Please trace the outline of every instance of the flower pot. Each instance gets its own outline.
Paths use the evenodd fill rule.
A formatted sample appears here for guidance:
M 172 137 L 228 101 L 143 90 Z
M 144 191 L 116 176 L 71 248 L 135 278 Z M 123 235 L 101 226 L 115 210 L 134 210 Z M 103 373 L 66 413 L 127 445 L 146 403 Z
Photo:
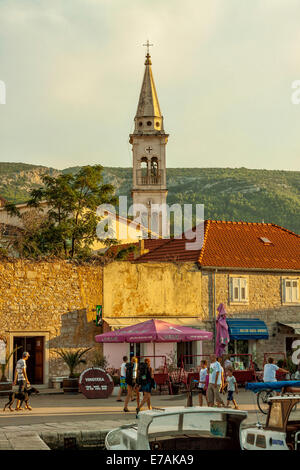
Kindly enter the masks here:
M 172 384 L 172 389 L 173 395 L 178 395 L 179 391 L 179 384 Z
M 79 391 L 79 378 L 77 377 L 75 378 L 67 378 L 63 379 L 63 390 L 65 394 L 77 394 Z

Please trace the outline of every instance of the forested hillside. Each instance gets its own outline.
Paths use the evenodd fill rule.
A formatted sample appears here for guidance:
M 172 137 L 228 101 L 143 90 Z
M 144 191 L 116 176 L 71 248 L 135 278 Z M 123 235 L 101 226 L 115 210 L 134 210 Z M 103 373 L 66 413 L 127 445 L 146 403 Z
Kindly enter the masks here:
M 300 172 L 267 170 L 251 170 L 244 168 L 235 169 L 225 168 L 167 168 L 168 204 L 178 203 L 205 204 L 205 218 L 224 220 L 262 222 L 272 222 L 300 233 Z M 31 188 L 39 187 L 42 183 L 43 174 L 59 175 L 60 171 L 52 168 L 18 163 L 0 163 L 0 195 L 10 201 L 23 202 L 27 200 Z M 110 167 L 104 169 L 104 181 L 114 185 L 118 195 L 127 195 L 130 203 L 130 192 L 132 184 L 132 168 L 116 168 Z M 76 172 L 79 167 L 63 169 L 63 172 Z

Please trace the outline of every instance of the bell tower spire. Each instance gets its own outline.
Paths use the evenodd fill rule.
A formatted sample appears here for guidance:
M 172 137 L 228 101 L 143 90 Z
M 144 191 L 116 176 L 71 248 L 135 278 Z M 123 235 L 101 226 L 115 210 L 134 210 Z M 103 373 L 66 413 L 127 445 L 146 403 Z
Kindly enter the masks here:
M 134 119 L 135 125 L 133 134 L 130 135 L 130 143 L 132 144 L 133 158 L 133 181 L 132 194 L 134 207 L 140 204 L 147 208 L 147 213 L 140 214 L 144 225 L 149 228 L 147 229 L 162 235 L 166 232 L 162 230 L 162 212 L 165 207 L 167 195 L 166 178 L 166 146 L 168 139 L 168 134 L 164 132 L 163 120 L 158 99 L 152 71 L 152 63 L 149 48 L 153 44 L 150 44 L 148 39 L 145 45 L 147 49 L 144 75 L 138 103 L 137 111 Z M 160 206 L 158 211 L 155 209 Z

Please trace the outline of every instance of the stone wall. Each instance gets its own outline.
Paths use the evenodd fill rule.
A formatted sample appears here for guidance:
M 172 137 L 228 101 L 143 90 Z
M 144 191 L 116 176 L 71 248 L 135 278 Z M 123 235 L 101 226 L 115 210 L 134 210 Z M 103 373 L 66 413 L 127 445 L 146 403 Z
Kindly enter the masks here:
M 52 376 L 67 375 L 68 371 L 61 359 L 56 359 L 55 348 L 100 347 L 94 341 L 95 334 L 102 333 L 101 328 L 94 325 L 95 314 L 93 310 L 97 304 L 102 304 L 102 267 L 97 265 L 77 265 L 68 261 L 34 262 L 21 260 L 7 261 L 0 260 L 0 335 L 6 337 L 8 347 L 12 347 L 12 339 L 14 335 L 45 335 L 46 343 L 45 347 L 48 358 L 48 380 Z M 13 373 L 11 360 L 9 375 Z M 91 361 L 92 353 L 88 353 Z

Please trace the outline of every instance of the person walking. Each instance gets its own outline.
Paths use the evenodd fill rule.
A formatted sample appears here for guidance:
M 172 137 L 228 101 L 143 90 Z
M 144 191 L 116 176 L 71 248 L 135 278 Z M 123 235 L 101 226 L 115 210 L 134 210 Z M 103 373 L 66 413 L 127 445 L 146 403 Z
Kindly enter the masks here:
M 222 383 L 222 368 L 220 363 L 218 362 L 215 353 L 211 357 L 211 361 L 209 371 L 209 383 L 207 392 L 207 396 L 208 406 L 214 406 L 216 400 L 217 406 L 225 406 L 220 395 L 220 390 Z
M 233 372 L 232 368 L 228 368 L 227 370 L 227 374 L 225 387 L 227 387 L 228 394 L 227 398 L 227 402 L 226 406 L 229 407 L 230 402 L 232 401 L 234 406 L 234 409 L 239 409 L 236 401 L 234 398 L 234 392 L 238 395 L 238 391 L 237 382 L 233 374 Z
M 138 380 L 138 361 L 137 357 L 133 356 L 132 361 L 134 366 L 133 367 L 133 378 L 134 384 L 132 394 L 131 401 L 134 401 L 135 399 L 134 394 L 136 397 L 137 403 L 137 407 L 139 407 L 140 399 L 139 389 Z
M 125 366 L 125 380 L 127 388 L 127 395 L 125 399 L 124 410 L 124 412 L 129 412 L 128 405 L 129 402 L 132 398 L 133 391 L 135 387 L 136 382 L 136 378 L 134 378 L 135 361 L 133 356 L 130 362 L 127 362 Z
M 206 392 L 206 378 L 208 374 L 207 363 L 207 361 L 206 360 L 202 360 L 200 364 L 201 367 L 199 373 L 199 382 L 198 386 L 199 392 L 199 406 L 202 406 L 203 404 L 203 395 L 205 398 L 207 403 Z
M 120 387 L 116 401 L 120 402 L 124 401 L 121 398 L 122 392 L 125 391 L 126 391 L 126 363 L 128 362 L 128 358 L 127 356 L 123 356 L 123 361 L 121 365 L 120 372 Z
M 144 370 L 141 366 L 140 368 L 139 375 L 139 379 L 140 391 L 142 391 L 144 395 L 141 403 L 139 407 L 138 405 L 136 409 L 136 413 L 138 416 L 139 411 L 146 402 L 148 404 L 148 408 L 151 409 L 151 391 L 153 387 L 154 389 L 154 374 L 153 369 L 151 366 L 150 359 L 146 358 L 144 364 L 145 362 L 145 365 Z
M 28 352 L 23 352 L 22 357 L 22 358 L 17 361 L 16 365 L 15 376 L 14 380 L 13 385 L 17 385 L 19 386 L 18 393 L 25 392 L 30 384 L 28 379 L 27 374 L 26 368 L 27 370 L 26 362 L 30 356 Z M 20 400 L 17 400 L 16 409 L 16 411 L 22 410 L 24 409 L 20 407 Z M 25 405 L 26 408 L 30 410 L 32 409 L 29 405 Z

